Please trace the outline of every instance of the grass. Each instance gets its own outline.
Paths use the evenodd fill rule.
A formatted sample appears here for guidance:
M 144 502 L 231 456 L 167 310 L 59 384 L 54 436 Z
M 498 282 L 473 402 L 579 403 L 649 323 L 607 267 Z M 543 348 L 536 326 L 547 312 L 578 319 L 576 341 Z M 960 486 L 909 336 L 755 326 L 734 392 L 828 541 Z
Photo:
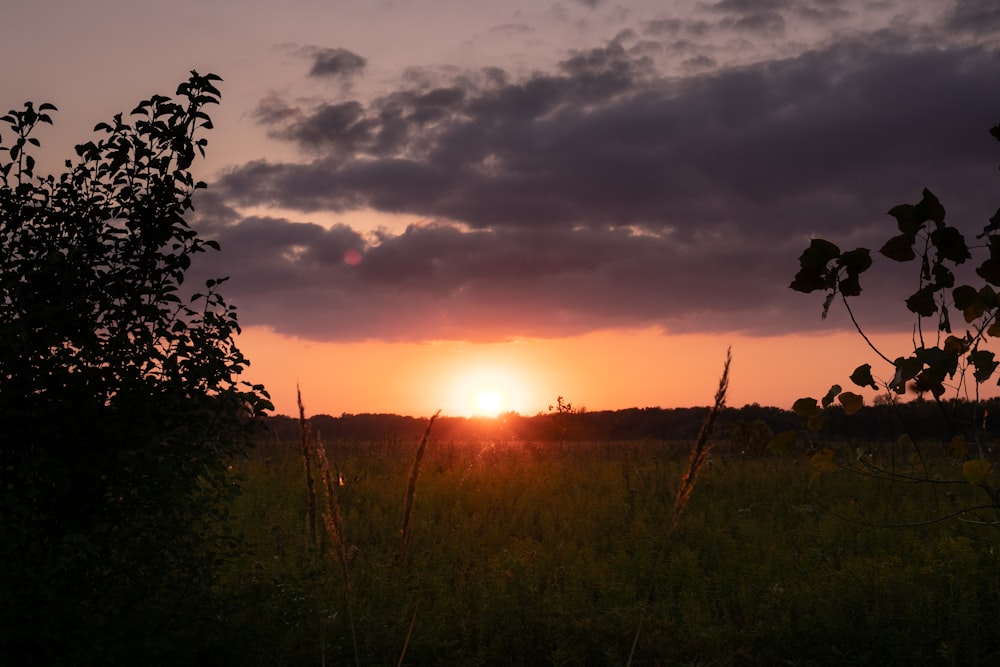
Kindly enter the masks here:
M 918 490 L 837 472 L 815 477 L 808 458 L 796 456 L 729 461 L 721 455 L 703 461 L 697 486 L 658 566 L 656 561 L 692 443 L 630 442 L 538 443 L 494 442 L 432 442 L 422 456 L 405 569 L 399 563 L 400 520 L 419 442 L 331 442 L 326 447 L 346 483 L 338 489 L 344 543 L 352 554 L 349 572 L 360 663 L 374 665 L 425 664 L 497 665 L 522 664 L 624 665 L 629 659 L 638 612 L 654 584 L 632 664 L 719 665 L 915 665 L 988 664 L 1000 659 L 1000 548 L 995 530 L 957 520 L 904 530 L 865 528 L 826 511 L 875 520 L 916 518 L 930 500 Z M 339 566 L 329 557 L 312 580 L 303 531 L 306 508 L 301 462 L 292 454 L 244 464 L 245 490 L 237 509 L 252 550 L 233 565 L 223 592 L 231 599 L 232 656 L 235 664 L 319 664 L 317 621 L 322 624 L 330 664 L 355 661 Z M 319 620 L 311 602 L 314 589 L 326 603 Z

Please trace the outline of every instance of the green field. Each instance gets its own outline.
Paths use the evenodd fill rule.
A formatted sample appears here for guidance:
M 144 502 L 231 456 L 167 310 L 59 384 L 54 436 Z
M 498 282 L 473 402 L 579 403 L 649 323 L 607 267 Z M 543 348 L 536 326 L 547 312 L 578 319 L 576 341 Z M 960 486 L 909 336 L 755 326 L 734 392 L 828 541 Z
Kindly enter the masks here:
M 348 606 L 353 617 L 361 665 L 416 665 L 624 665 L 628 660 L 640 621 L 633 665 L 967 665 L 1000 663 L 1000 537 L 994 527 L 959 519 L 899 529 L 864 524 L 913 523 L 976 500 L 974 487 L 881 482 L 846 472 L 818 473 L 802 454 L 742 459 L 719 450 L 705 468 L 675 534 L 666 536 L 676 491 L 691 443 L 653 441 L 612 443 L 436 442 L 432 435 L 417 478 L 410 549 L 399 559 L 403 502 L 417 442 L 328 442 L 329 459 L 343 481 L 337 485 L 350 592 L 328 539 L 315 559 L 307 550 L 306 487 L 298 443 L 264 443 L 241 468 L 246 482 L 235 511 L 249 548 L 228 570 L 219 592 L 225 606 L 226 648 L 241 665 L 355 664 Z

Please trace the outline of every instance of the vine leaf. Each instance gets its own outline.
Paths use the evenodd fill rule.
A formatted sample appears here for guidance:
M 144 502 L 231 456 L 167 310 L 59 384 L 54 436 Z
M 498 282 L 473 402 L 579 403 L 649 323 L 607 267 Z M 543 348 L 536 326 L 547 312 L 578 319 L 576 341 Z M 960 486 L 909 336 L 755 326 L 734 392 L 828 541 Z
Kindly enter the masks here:
M 771 452 L 777 454 L 790 454 L 796 451 L 796 446 L 797 431 L 793 430 L 781 432 L 775 435 L 766 448 Z
M 846 415 L 853 415 L 860 411 L 864 404 L 863 397 L 852 392 L 843 392 L 838 396 L 838 400 L 841 404 Z
M 810 457 L 811 464 L 816 468 L 817 472 L 832 472 L 839 470 L 835 460 L 836 451 L 831 448 L 823 448 Z
M 963 435 L 960 434 L 953 437 L 949 443 L 945 446 L 945 452 L 950 456 L 957 458 L 965 457 L 969 451 L 969 446 Z
M 793 410 L 796 415 L 807 418 L 819 414 L 820 410 L 816 399 L 809 397 L 797 399 L 793 405 Z
M 890 239 L 883 245 L 879 251 L 883 256 L 898 262 L 911 261 L 916 257 L 913 247 L 916 240 L 916 234 L 904 233 Z
M 962 472 L 964 477 L 971 485 L 975 486 L 980 484 L 992 473 L 992 462 L 982 459 L 973 459 L 965 462 L 962 467 Z
M 873 377 L 871 371 L 871 364 L 866 363 L 856 368 L 850 377 L 851 381 L 856 385 L 862 387 L 870 387 L 874 390 L 878 390 L 878 386 Z

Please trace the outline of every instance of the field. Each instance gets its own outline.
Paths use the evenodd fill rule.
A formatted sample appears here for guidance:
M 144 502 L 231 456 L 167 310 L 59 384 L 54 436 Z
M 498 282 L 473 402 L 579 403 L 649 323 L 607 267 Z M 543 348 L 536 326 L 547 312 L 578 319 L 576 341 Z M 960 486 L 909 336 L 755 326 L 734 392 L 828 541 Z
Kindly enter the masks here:
M 341 522 L 344 566 L 319 519 L 320 552 L 311 555 L 307 526 L 307 492 L 299 443 L 266 442 L 240 467 L 245 488 L 235 510 L 250 549 L 230 565 L 219 592 L 226 605 L 227 648 L 241 665 L 355 664 L 374 665 L 625 665 L 681 665 L 1000 665 L 1000 536 L 995 528 L 960 517 L 934 523 L 893 528 L 870 525 L 917 522 L 975 501 L 977 489 L 965 484 L 946 488 L 872 480 L 845 471 L 821 473 L 802 455 L 742 457 L 720 446 L 703 470 L 675 533 L 667 533 L 690 442 L 437 442 L 432 433 L 415 483 L 408 550 L 400 557 L 403 508 L 417 441 L 327 442 Z M 320 512 L 328 506 L 314 468 Z

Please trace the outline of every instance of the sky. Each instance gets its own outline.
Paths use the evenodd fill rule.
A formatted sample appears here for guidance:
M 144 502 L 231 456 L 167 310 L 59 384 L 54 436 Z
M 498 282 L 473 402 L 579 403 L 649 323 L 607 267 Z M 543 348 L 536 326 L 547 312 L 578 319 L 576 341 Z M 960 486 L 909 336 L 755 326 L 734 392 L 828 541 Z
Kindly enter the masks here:
M 40 164 L 56 170 L 97 123 L 155 93 L 170 94 L 192 69 L 224 78 L 206 158 L 193 169 L 210 186 L 195 199 L 194 225 L 223 248 L 191 269 L 198 278 L 229 276 L 225 297 L 240 308 L 240 347 L 252 362 L 246 378 L 267 385 L 279 413 L 293 414 L 297 384 L 311 413 L 391 412 L 416 416 L 503 411 L 545 413 L 558 396 L 588 410 L 709 405 L 729 347 L 734 354 L 728 403 L 789 406 L 800 396 L 820 396 L 866 361 L 882 379 L 892 372 L 859 338 L 842 308 L 821 319 L 822 296 L 787 289 L 810 238 L 877 249 L 896 229 L 887 209 L 931 189 L 947 207 L 949 222 L 972 237 L 996 211 L 1000 147 L 987 132 L 1000 121 L 1000 6 L 992 0 L 678 0 L 508 0 L 502 3 L 461 0 L 174 0 L 170 3 L 36 0 L 6 6 L 1 56 L 0 105 L 15 109 L 27 100 L 56 103 L 55 126 L 43 130 Z M 856 306 L 861 323 L 891 359 L 911 351 L 913 321 L 902 304 L 916 277 L 878 261 Z M 486 391 L 495 392 L 500 405 L 478 406 Z

